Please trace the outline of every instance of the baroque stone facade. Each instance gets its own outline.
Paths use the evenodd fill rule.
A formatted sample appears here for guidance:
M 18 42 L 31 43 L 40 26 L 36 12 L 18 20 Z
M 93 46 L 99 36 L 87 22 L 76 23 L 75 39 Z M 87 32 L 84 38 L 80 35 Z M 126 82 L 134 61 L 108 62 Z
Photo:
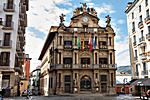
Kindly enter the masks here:
M 95 93 L 100 93 L 115 94 L 115 80 L 116 82 L 115 76 L 116 66 L 115 61 L 114 38 L 115 34 L 110 24 L 111 19 L 108 14 L 106 17 L 106 27 L 102 27 L 98 24 L 99 20 L 97 13 L 94 8 L 88 8 L 86 4 L 87 3 L 83 3 L 83 7 L 75 9 L 74 13 L 69 26 L 68 27 L 64 25 L 64 19 L 65 15 L 62 14 L 60 17 L 60 26 L 52 26 L 50 30 L 47 38 L 40 55 L 39 60 L 41 60 L 41 76 L 40 81 L 41 79 L 40 87 L 41 93 L 44 95 L 54 94 L 73 93 L 88 93 L 86 92 Z

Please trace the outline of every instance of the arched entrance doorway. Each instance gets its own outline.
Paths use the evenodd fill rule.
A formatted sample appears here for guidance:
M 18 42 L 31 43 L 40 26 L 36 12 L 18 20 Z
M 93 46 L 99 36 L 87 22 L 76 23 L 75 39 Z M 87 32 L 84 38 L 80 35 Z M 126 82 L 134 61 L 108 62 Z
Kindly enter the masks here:
M 87 75 L 83 76 L 80 80 L 80 90 L 83 91 L 90 90 L 91 88 L 91 78 L 88 76 Z

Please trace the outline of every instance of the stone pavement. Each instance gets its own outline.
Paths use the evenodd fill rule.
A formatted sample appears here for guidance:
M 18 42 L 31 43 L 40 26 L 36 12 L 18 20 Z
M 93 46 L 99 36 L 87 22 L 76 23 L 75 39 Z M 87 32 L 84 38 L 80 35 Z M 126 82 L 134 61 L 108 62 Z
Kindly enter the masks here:
M 28 99 L 25 97 L 18 97 L 4 98 L 4 100 L 140 100 L 140 99 L 139 97 L 135 97 L 130 95 L 126 95 L 112 96 L 105 96 L 99 95 L 87 94 L 89 95 L 85 94 L 73 95 L 69 95 L 65 94 L 67 95 L 58 95 L 44 96 L 31 96 L 30 99 Z

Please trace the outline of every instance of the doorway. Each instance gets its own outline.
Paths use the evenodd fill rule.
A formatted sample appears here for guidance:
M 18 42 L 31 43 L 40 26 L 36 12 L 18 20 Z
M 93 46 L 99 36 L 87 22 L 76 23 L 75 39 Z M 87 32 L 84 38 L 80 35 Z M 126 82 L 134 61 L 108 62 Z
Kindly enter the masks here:
M 86 90 L 84 91 L 88 90 L 91 90 L 91 78 L 88 76 L 83 76 L 80 81 L 80 86 L 81 90 Z

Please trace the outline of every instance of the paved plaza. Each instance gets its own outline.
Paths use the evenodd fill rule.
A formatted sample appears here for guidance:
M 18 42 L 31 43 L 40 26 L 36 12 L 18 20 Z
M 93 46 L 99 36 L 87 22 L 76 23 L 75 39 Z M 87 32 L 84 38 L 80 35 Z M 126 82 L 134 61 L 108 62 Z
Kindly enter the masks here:
M 90 94 L 90 95 L 85 94 L 87 95 L 59 95 L 45 96 L 32 96 L 28 99 L 25 97 L 16 97 L 8 98 L 4 98 L 4 100 L 140 100 L 140 98 L 139 97 L 135 97 L 130 95 L 126 95 L 112 96 L 108 96 L 94 95 Z

